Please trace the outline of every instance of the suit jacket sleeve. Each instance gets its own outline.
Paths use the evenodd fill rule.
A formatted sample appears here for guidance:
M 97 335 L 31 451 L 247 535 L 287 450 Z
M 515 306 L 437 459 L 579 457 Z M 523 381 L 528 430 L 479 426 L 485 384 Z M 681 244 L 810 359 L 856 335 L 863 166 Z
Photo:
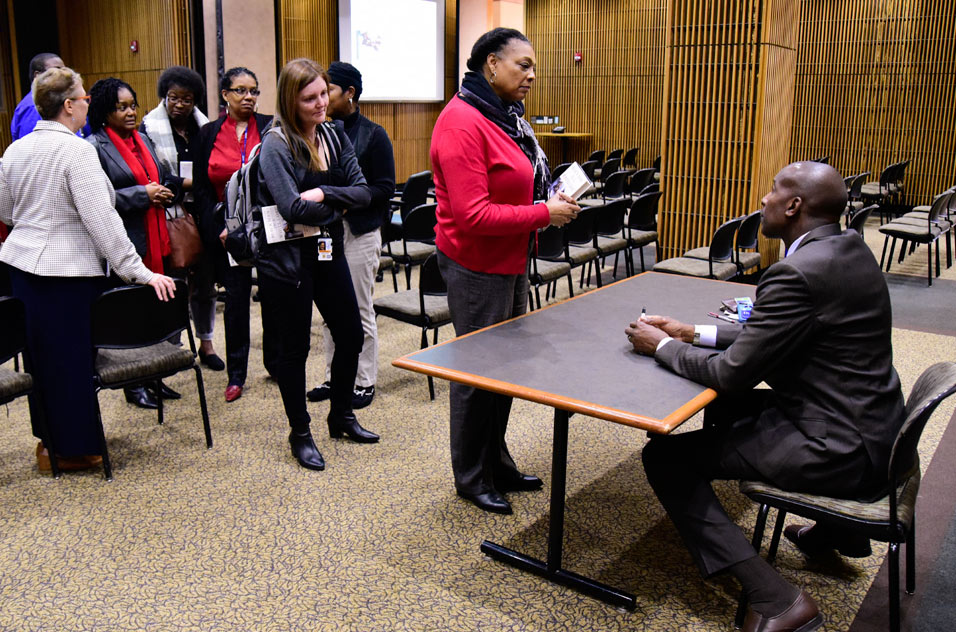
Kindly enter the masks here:
M 798 270 L 782 262 L 767 270 L 757 292 L 757 299 L 751 316 L 728 348 L 722 351 L 702 349 L 676 340 L 664 346 L 654 355 L 658 362 L 682 376 L 719 391 L 726 392 L 753 388 L 777 368 L 782 360 L 799 354 L 799 349 L 819 327 L 818 321 L 806 279 Z

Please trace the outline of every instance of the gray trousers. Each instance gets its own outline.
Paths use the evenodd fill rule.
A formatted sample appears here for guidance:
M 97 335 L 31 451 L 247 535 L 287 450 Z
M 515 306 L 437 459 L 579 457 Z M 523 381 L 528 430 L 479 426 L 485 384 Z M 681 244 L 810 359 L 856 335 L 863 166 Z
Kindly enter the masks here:
M 517 468 L 507 448 L 505 434 L 513 398 L 452 382 L 450 386 L 450 439 L 452 467 L 457 491 L 475 494 L 495 489 L 494 479 L 513 477 L 517 472 Z M 525 313 L 529 286 L 527 274 L 504 275 L 475 272 L 463 267 L 439 251 L 438 262 L 441 273 L 448 287 L 448 302 L 456 335 L 460 336 Z

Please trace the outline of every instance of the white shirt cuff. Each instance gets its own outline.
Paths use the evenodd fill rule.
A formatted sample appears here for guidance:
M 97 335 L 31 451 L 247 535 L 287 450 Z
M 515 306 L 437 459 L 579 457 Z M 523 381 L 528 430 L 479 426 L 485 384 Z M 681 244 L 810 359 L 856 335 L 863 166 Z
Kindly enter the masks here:
M 659 343 L 656 348 L 655 352 L 659 351 L 666 343 L 667 343 L 674 339 L 671 337 L 664 337 Z
M 699 334 L 699 339 L 698 346 L 707 347 L 716 347 L 717 330 L 717 326 L 713 325 L 695 325 L 695 334 Z

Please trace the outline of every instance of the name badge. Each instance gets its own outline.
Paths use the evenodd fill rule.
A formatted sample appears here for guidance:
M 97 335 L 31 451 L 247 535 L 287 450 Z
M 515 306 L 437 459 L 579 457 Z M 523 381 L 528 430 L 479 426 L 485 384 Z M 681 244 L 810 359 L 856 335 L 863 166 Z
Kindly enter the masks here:
M 331 261 L 333 252 L 332 249 L 332 237 L 319 237 L 317 241 L 318 247 L 318 252 L 317 259 L 320 261 Z

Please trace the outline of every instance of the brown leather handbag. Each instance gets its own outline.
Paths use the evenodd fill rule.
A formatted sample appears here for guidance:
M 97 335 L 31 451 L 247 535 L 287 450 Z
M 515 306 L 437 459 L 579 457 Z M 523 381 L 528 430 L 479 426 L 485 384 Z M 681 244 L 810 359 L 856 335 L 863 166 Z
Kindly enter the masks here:
M 198 262 L 203 250 L 198 228 L 192 215 L 178 206 L 166 209 L 167 219 L 167 227 L 170 243 L 170 253 L 165 259 L 164 263 L 167 271 L 178 271 L 187 269 Z M 181 216 L 170 216 L 170 211 L 176 212 L 181 211 Z

